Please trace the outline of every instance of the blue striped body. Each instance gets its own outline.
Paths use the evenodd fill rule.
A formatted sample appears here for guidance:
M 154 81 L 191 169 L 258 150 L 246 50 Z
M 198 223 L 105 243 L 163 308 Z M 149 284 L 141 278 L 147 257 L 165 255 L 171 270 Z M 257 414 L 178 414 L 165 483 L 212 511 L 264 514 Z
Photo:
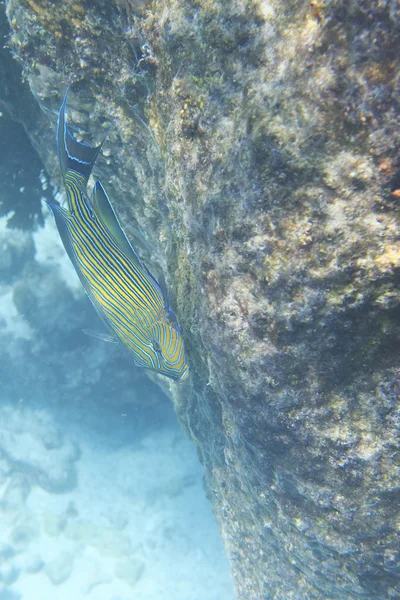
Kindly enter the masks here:
M 164 294 L 156 280 L 140 260 L 125 235 L 100 182 L 96 182 L 93 193 L 93 198 L 89 198 L 86 190 L 88 178 L 101 146 L 92 148 L 75 140 L 66 124 L 66 96 L 59 111 L 57 143 L 68 201 L 68 210 L 64 209 L 55 204 L 51 204 L 61 238 L 88 295 L 101 318 L 116 340 L 123 343 L 132 354 L 135 364 L 155 371 L 177 381 L 182 381 L 187 378 L 189 371 L 185 356 L 184 345 L 178 324 Z

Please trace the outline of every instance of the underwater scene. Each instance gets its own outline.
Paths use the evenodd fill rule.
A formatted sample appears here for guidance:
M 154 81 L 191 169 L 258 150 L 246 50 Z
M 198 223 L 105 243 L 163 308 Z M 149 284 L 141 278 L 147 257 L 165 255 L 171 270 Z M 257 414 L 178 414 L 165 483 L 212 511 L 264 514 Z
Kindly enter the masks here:
M 0 600 L 398 600 L 400 590 L 400 3 L 392 0 L 62 0 L 6 0 L 0 3 L 0 548 Z

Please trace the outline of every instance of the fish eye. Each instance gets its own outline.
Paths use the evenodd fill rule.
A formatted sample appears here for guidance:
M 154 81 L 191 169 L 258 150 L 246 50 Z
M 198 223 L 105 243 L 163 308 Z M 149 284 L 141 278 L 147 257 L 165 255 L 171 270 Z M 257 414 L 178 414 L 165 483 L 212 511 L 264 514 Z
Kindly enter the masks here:
M 154 350 L 154 351 L 160 354 L 162 354 L 160 346 L 158 341 L 154 341 L 152 342 L 152 346 Z

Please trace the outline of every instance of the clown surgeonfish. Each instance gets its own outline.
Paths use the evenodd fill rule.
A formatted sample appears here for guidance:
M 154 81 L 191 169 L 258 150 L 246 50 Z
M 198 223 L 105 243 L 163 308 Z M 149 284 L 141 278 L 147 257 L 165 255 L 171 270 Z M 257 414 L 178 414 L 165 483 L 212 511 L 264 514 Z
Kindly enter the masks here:
M 189 369 L 185 356 L 184 345 L 179 326 L 166 294 L 155 278 L 139 258 L 126 236 L 111 205 L 107 195 L 100 181 L 96 182 L 90 199 L 87 190 L 88 179 L 103 142 L 98 147 L 92 147 L 76 140 L 66 122 L 67 91 L 58 113 L 57 144 L 59 160 L 67 195 L 68 210 L 54 203 L 48 203 L 54 216 L 62 242 L 88 296 L 111 335 L 97 335 L 103 339 L 123 343 L 131 353 L 135 364 L 166 376 L 176 381 L 183 381 L 188 377 Z

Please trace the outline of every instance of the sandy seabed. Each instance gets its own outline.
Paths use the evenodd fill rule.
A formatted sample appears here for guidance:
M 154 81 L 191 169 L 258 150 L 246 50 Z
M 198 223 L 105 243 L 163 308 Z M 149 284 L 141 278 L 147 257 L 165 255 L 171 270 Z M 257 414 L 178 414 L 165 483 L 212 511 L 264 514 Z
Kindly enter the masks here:
M 193 444 L 184 436 L 168 403 L 154 415 L 133 409 L 122 414 L 108 410 L 78 416 L 73 408 L 57 409 L 24 402 L 2 402 L 0 409 L 0 600 L 177 600 L 233 600 L 234 596 L 229 566 L 223 552 L 216 525 L 202 485 L 202 473 Z

